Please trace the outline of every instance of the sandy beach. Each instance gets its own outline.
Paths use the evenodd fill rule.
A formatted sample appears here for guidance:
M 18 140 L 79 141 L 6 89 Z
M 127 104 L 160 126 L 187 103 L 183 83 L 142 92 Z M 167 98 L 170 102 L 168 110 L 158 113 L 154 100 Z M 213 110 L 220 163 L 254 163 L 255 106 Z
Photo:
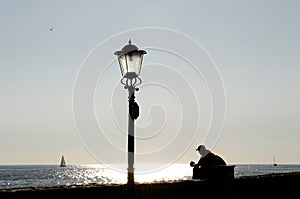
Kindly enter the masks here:
M 298 194 L 297 190 L 297 186 L 300 179 L 300 172 L 295 172 L 291 173 L 283 173 L 255 176 L 235 177 L 233 181 L 229 182 L 216 182 L 200 180 L 192 180 L 172 182 L 135 184 L 134 188 L 126 185 L 102 185 L 94 184 L 69 186 L 28 188 L 20 189 L 12 189 L 0 190 L 0 194 L 1 198 L 21 197 L 55 197 L 86 196 L 96 196 L 102 198 L 172 198 L 185 197 L 189 196 L 198 197 L 206 196 L 206 197 L 245 198 L 252 198 L 271 197 L 275 198 L 280 197 L 295 196 Z

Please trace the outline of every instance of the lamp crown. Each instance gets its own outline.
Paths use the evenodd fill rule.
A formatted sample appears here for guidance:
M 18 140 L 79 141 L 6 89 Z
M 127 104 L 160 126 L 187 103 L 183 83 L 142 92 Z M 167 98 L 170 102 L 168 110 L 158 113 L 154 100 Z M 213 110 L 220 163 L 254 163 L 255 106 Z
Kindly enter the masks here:
M 142 54 L 146 54 L 146 51 L 143 50 L 139 50 L 137 46 L 133 45 L 131 39 L 129 39 L 128 44 L 123 47 L 122 50 L 118 51 L 117 50 L 114 54 L 118 56 L 122 55 L 126 53 L 132 52 L 136 51 L 134 52 L 138 52 Z

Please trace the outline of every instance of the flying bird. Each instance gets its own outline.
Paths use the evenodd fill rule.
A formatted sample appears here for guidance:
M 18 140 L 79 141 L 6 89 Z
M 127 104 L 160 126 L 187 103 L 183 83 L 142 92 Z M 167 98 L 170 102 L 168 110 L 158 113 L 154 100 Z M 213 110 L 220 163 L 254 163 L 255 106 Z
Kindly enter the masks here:
M 53 28 L 50 28 L 50 31 L 53 31 L 54 30 L 54 26 Z

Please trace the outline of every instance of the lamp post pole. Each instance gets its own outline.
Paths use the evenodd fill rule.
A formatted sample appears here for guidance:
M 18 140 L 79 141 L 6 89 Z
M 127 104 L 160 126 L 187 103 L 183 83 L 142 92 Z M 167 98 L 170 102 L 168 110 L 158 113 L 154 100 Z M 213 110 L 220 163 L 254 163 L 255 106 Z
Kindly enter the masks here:
M 134 140 L 134 127 L 135 121 L 139 115 L 139 107 L 135 100 L 135 91 L 137 91 L 140 89 L 136 87 L 142 83 L 142 81 L 139 76 L 140 74 L 143 56 L 147 52 L 143 50 L 139 50 L 136 46 L 131 44 L 133 43 L 129 39 L 128 45 L 124 46 L 121 51 L 116 51 L 114 54 L 118 56 L 118 60 L 119 62 L 122 75 L 121 83 L 123 84 L 125 89 L 128 89 L 128 148 L 128 171 L 127 182 L 130 186 L 134 184 L 134 151 L 135 147 Z
M 128 99 L 129 97 L 128 104 L 129 111 L 128 118 L 128 179 L 127 179 L 129 184 L 134 184 L 134 144 L 134 125 L 135 121 L 133 120 L 137 119 L 137 115 L 135 119 L 134 114 L 135 112 L 135 114 L 138 112 L 137 107 L 138 107 L 136 102 L 135 101 L 135 88 L 133 87 L 128 87 Z

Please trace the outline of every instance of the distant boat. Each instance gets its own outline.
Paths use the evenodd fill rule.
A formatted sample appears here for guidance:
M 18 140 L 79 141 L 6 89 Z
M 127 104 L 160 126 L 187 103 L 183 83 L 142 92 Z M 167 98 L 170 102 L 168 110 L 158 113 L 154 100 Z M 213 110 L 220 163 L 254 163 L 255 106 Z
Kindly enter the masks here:
M 273 162 L 273 166 L 277 166 L 277 164 L 275 160 L 275 156 L 274 155 Z
M 66 164 L 64 156 L 61 157 L 60 167 L 66 167 Z

